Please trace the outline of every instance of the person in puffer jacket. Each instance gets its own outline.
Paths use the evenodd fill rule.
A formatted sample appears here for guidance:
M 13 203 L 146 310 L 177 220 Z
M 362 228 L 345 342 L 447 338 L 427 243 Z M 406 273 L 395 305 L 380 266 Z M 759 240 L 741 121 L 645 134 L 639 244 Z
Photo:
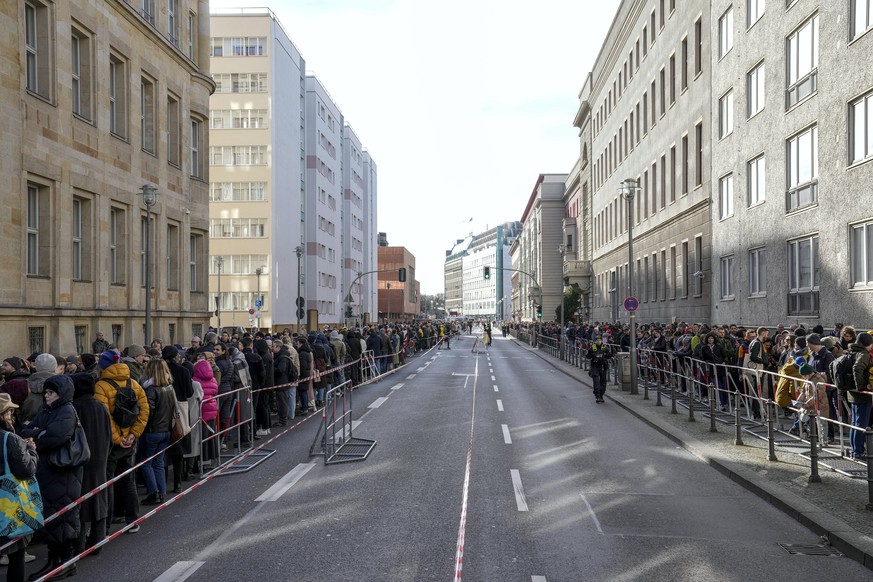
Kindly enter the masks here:
M 194 363 L 194 380 L 200 383 L 203 390 L 203 401 L 201 409 L 202 423 L 208 427 L 204 430 L 203 455 L 201 462 L 205 463 L 218 457 L 218 440 L 213 436 L 216 432 L 216 421 L 219 412 L 217 400 L 218 390 L 218 384 L 215 378 L 211 363 L 205 358 Z
M 149 415 L 145 430 L 140 439 L 138 450 L 138 461 L 142 462 L 149 458 L 154 457 L 140 468 L 146 485 L 147 497 L 141 501 L 141 505 L 155 505 L 163 503 L 166 493 L 165 454 L 161 451 L 166 451 L 170 443 L 170 435 L 174 420 L 176 399 L 173 384 L 173 378 L 165 360 L 153 359 L 147 365 L 142 377 L 142 387 L 148 399 Z

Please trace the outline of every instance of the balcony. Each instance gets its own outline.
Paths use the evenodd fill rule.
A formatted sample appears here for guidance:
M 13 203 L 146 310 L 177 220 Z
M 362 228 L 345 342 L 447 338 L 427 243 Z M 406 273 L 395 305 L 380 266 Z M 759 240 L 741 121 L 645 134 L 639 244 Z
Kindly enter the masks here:
M 591 272 L 591 262 L 583 260 L 571 260 L 569 259 L 564 261 L 563 268 L 563 275 L 567 284 L 578 287 L 582 293 L 587 293 L 590 288 Z

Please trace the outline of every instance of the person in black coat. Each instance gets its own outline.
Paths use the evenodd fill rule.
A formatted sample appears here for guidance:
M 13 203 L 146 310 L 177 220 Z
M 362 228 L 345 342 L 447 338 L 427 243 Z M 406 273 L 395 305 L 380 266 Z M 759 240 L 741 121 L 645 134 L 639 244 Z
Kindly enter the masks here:
M 84 467 L 58 468 L 50 462 L 51 453 L 69 443 L 73 437 L 77 426 L 76 411 L 72 404 L 74 393 L 73 381 L 67 375 L 56 375 L 46 379 L 44 385 L 44 404 L 32 420 L 24 424 L 20 431 L 21 437 L 34 439 L 39 456 L 37 475 L 43 501 L 44 514 L 46 518 L 81 497 Z M 36 580 L 73 557 L 73 542 L 78 539 L 80 531 L 79 506 L 75 507 L 46 525 L 41 530 L 48 549 L 48 561 L 41 570 L 31 575 L 30 580 Z M 57 574 L 58 578 L 74 575 L 76 568 L 75 562 Z
M 23 439 L 14 433 L 14 411 L 19 407 L 12 400 L 8 393 L 0 393 L 0 437 L 5 443 L 3 450 L 3 463 L 8 464 L 10 472 L 18 479 L 27 480 L 33 478 L 37 470 L 38 458 L 33 441 Z M 25 536 L 1 552 L 8 556 L 7 582 L 23 582 L 25 578 L 25 550 L 32 536 Z M 0 537 L 0 545 L 4 545 L 12 539 L 6 537 Z
M 300 402 L 301 409 L 304 416 L 308 414 L 309 392 L 308 388 L 312 383 L 309 379 L 313 372 L 313 365 L 312 352 L 306 337 L 300 335 L 296 340 L 296 348 L 298 353 L 300 365 L 299 376 L 301 382 L 298 386 L 297 391 Z
M 359 361 L 362 353 L 359 332 L 352 330 L 346 335 L 347 347 L 347 352 L 352 362 L 358 362 L 350 366 L 350 373 L 353 384 L 354 387 L 361 383 L 361 366 Z
M 76 410 L 85 433 L 91 454 L 89 461 L 84 467 L 82 487 L 83 491 L 91 491 L 106 481 L 107 461 L 112 441 L 110 417 L 107 408 L 95 398 L 95 381 L 89 373 L 78 373 L 71 376 L 74 387 L 73 406 Z M 76 553 L 80 553 L 87 547 L 92 547 L 104 539 L 106 531 L 105 520 L 108 515 L 108 490 L 104 489 L 80 505 L 80 534 L 75 546 Z M 91 553 L 97 555 L 103 548 L 98 548 Z M 90 534 L 86 525 L 90 523 Z
M 256 339 L 253 343 L 253 354 L 260 359 L 260 367 L 263 372 L 259 380 L 261 390 L 255 393 L 256 400 L 255 409 L 256 437 L 269 435 L 272 422 L 270 410 L 270 398 L 274 396 L 271 389 L 274 385 L 273 358 L 265 339 Z M 257 375 L 255 362 L 251 361 L 250 368 L 253 372 L 253 376 Z M 247 353 L 247 363 L 249 358 Z

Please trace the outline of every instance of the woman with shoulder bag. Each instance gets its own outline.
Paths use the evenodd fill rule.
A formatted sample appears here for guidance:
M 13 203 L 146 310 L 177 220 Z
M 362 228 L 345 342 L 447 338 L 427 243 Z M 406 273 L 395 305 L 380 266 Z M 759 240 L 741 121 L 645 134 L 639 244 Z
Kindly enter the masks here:
M 25 424 L 20 431 L 22 437 L 34 439 L 39 457 L 37 469 L 37 479 L 39 483 L 44 507 L 44 515 L 48 517 L 75 501 L 81 496 L 84 465 L 58 467 L 52 460 L 52 454 L 70 445 L 78 426 L 77 414 L 72 404 L 74 393 L 73 381 L 66 375 L 56 375 L 46 379 L 44 385 L 44 404 L 33 419 Z M 48 550 L 48 560 L 43 568 L 29 576 L 29 580 L 37 580 L 73 557 L 73 544 L 78 540 L 80 528 L 80 509 L 77 505 L 41 529 Z M 74 562 L 52 577 L 59 579 L 75 574 L 77 567 Z
M 5 445 L 2 449 L 4 467 L 8 467 L 11 475 L 20 480 L 28 480 L 33 478 L 36 473 L 38 458 L 34 441 L 30 439 L 23 439 L 14 433 L 14 411 L 19 406 L 13 403 L 9 394 L 0 393 L 0 431 Z M 25 578 L 25 559 L 27 555 L 25 551 L 31 536 L 25 536 L 3 551 L 8 563 L 6 582 L 23 582 Z M 4 545 L 15 538 L 0 537 L 0 545 Z M 6 525 L 4 519 L 2 525 Z
M 147 488 L 147 496 L 141 501 L 142 505 L 156 505 L 162 503 L 166 494 L 165 453 L 155 454 L 168 448 L 170 441 L 170 435 L 175 413 L 175 397 L 170 370 L 164 360 L 155 358 L 150 361 L 143 374 L 142 385 L 147 397 L 149 406 L 149 415 L 146 427 L 141 437 L 137 454 L 140 462 L 153 456 L 155 456 L 140 468 Z

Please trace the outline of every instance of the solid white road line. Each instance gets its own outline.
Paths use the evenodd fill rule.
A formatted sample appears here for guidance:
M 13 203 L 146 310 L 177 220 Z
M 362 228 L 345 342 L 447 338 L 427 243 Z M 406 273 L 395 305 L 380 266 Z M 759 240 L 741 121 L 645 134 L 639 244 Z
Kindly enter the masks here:
M 503 412 L 504 410 L 502 400 L 498 399 L 496 400 L 498 411 Z
M 518 511 L 524 512 L 528 511 L 528 506 L 525 497 L 519 471 L 515 469 L 511 470 L 511 475 Z
M 404 385 L 404 383 L 400 383 L 390 388 L 393 390 L 397 390 L 403 387 Z
M 509 428 L 507 424 L 502 424 L 501 426 L 502 428 L 504 439 L 505 444 L 512 444 L 511 436 L 510 435 Z
M 307 473 L 315 466 L 315 463 L 301 463 L 289 472 L 257 498 L 256 497 L 255 502 L 272 501 L 276 501 Z
M 387 401 L 388 397 L 380 397 L 375 400 L 372 404 L 368 406 L 368 408 L 373 409 L 379 408 L 382 404 Z
M 154 582 L 182 582 L 195 573 L 205 562 L 201 561 L 179 561 L 154 580 Z
M 583 493 L 579 493 L 588 510 L 590 514 L 598 532 L 599 533 L 603 534 L 603 529 L 602 531 L 601 525 L 592 507 L 587 499 Z

